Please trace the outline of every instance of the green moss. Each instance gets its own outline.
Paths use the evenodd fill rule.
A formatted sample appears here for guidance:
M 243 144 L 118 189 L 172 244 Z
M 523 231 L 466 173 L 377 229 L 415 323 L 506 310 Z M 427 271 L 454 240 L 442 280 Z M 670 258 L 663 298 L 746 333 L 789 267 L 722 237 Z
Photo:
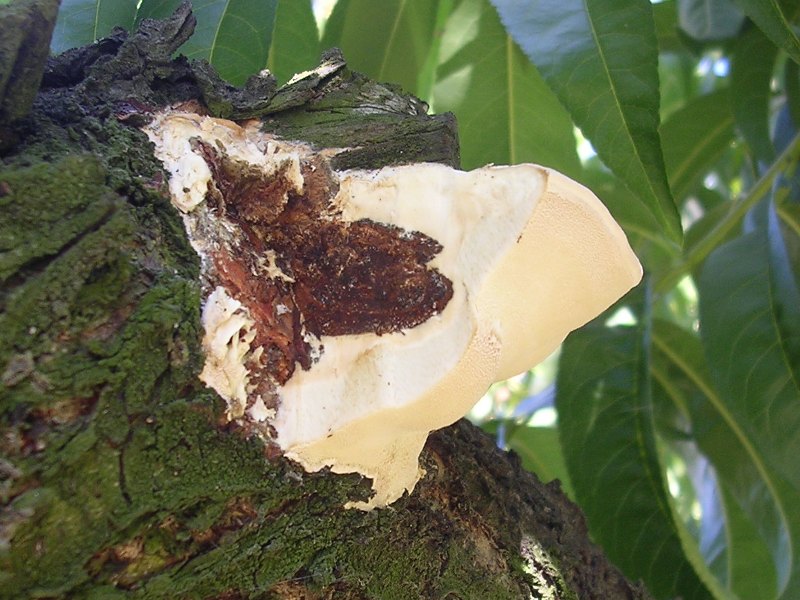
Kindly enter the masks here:
M 75 463 L 67 467 L 62 464 L 56 471 L 54 466 L 42 477 L 48 482 L 42 487 L 31 490 L 14 501 L 13 508 L 20 510 L 26 505 L 34 508 L 31 517 L 19 527 L 14 537 L 11 552 L 0 557 L 0 570 L 12 575 L 6 584 L 8 590 L 16 590 L 29 596 L 57 596 L 77 586 L 88 578 L 78 557 L 88 558 L 108 535 L 111 525 L 107 518 L 109 508 L 122 506 L 118 488 L 118 474 L 116 452 L 107 447 L 95 444 Z M 3 595 L 0 591 L 0 597 L 14 597 Z
M 6 281 L 21 268 L 45 257 L 52 257 L 78 236 L 96 226 L 107 217 L 112 208 L 111 202 L 104 198 L 104 173 L 98 161 L 89 155 L 68 157 L 55 164 L 38 164 L 29 168 L 0 170 L 0 184 L 7 192 L 0 198 L 0 282 Z
M 496 563 L 485 565 L 479 563 L 481 555 L 474 538 L 465 537 L 463 528 L 448 528 L 446 515 L 402 513 L 393 516 L 393 522 L 382 524 L 378 515 L 376 525 L 380 531 L 372 531 L 362 544 L 349 544 L 339 553 L 335 562 L 348 564 L 348 572 L 362 581 L 366 597 L 390 600 L 403 600 L 407 598 L 488 598 L 499 600 L 516 600 L 518 593 L 508 592 L 519 588 L 504 564 Z M 449 529 L 451 535 L 443 535 Z
M 130 443 L 161 406 L 199 389 L 199 290 L 196 259 L 186 241 L 179 219 L 165 197 L 159 168 L 142 133 L 110 122 L 107 127 L 88 120 L 69 155 L 69 141 L 30 144 L 27 156 L 15 156 L 0 173 L 0 282 L 0 375 L 0 440 L 14 440 L 1 450 L 21 473 L 8 495 L 16 499 L 5 510 L 25 515 L 17 524 L 10 547 L 0 554 L 0 598 L 60 594 L 89 585 L 88 560 L 147 528 L 146 511 L 167 507 L 180 511 L 204 495 L 202 477 L 192 481 L 191 493 L 168 502 L 170 487 L 146 487 L 134 477 L 129 494 L 126 470 Z M 214 401 L 206 394 L 174 418 L 216 432 Z M 148 547 L 149 562 L 142 559 L 130 573 L 135 578 L 165 567 L 172 556 L 166 548 Z M 60 153 L 51 164 L 37 161 L 37 153 Z M 139 474 L 153 467 L 143 463 Z
M 318 148 L 348 149 L 335 154 L 330 164 L 336 169 L 376 169 L 384 166 L 424 162 L 440 162 L 457 168 L 460 162 L 455 121 L 452 115 L 427 116 L 424 103 L 390 85 L 373 82 L 362 75 L 343 68 L 332 77 L 323 79 L 307 78 L 281 88 L 270 103 L 268 116 L 263 125 L 264 130 L 287 139 L 307 141 Z
M 201 500 L 213 500 L 226 501 L 232 495 L 275 487 L 273 479 L 258 442 L 254 440 L 247 441 L 211 426 L 214 422 L 213 401 L 209 395 L 192 403 L 177 401 L 152 411 L 142 424 L 133 429 L 128 443 L 124 466 L 127 483 L 127 490 L 133 504 L 143 511 L 159 509 L 184 509 Z
M 279 122 L 269 122 L 265 124 L 265 130 L 287 139 L 298 139 L 306 141 L 319 148 L 349 148 L 332 159 L 332 166 L 337 169 L 376 169 L 384 166 L 423 162 L 441 162 L 458 167 L 458 153 L 452 149 L 458 144 L 448 142 L 455 137 L 454 121 L 447 115 L 434 118 L 391 113 L 372 115 L 363 115 L 356 111 L 348 112 L 333 110 L 295 111 L 289 113 Z
M 155 412 L 148 426 L 135 429 L 126 448 L 125 470 L 127 491 L 136 512 L 143 515 L 155 509 L 171 515 L 171 526 L 162 531 L 151 552 L 158 555 L 157 549 L 168 549 L 169 554 L 193 559 L 179 568 L 171 567 L 148 579 L 136 588 L 135 597 L 154 598 L 205 598 L 230 590 L 256 587 L 265 590 L 277 582 L 292 578 L 314 555 L 334 543 L 337 533 L 343 531 L 351 515 L 343 510 L 333 512 L 327 502 L 333 497 L 341 505 L 358 489 L 363 496 L 364 487 L 353 487 L 358 478 L 326 478 L 298 475 L 283 461 L 269 462 L 264 459 L 262 444 L 256 440 L 247 440 L 209 427 L 209 411 L 201 405 L 176 402 Z M 308 497 L 297 483 L 298 477 L 307 477 L 313 481 L 314 496 Z M 316 494 L 327 499 L 323 507 L 315 501 Z M 312 515 L 325 511 L 326 517 Z
M 0 414 L 7 414 L 18 404 L 33 405 L 92 394 L 91 389 L 102 382 L 104 376 L 90 373 L 95 366 L 87 342 L 94 337 L 93 332 L 110 320 L 124 290 L 130 287 L 132 274 L 131 249 L 134 243 L 135 222 L 130 209 L 105 187 L 102 167 L 91 156 L 66 157 L 53 165 L 38 164 L 22 169 L 5 169 L 0 176 L 10 193 L 1 199 L 0 237 L 3 247 L 0 263 L 5 280 L 4 293 L 0 294 L 0 372 L 15 357 L 29 355 L 34 358 L 27 373 L 0 387 Z M 85 377 L 92 380 L 88 386 L 79 381 Z
M 0 319 L 0 327 L 8 336 L 0 344 L 1 351 L 7 351 L 12 347 L 17 350 L 27 349 L 39 344 L 42 337 L 54 338 L 69 334 L 70 330 L 85 324 L 87 312 L 93 310 L 87 303 L 92 303 L 95 299 L 85 287 L 96 273 L 112 267 L 120 262 L 120 246 L 131 238 L 133 225 L 128 215 L 118 209 L 114 211 L 104 225 L 85 233 L 73 240 L 56 261 L 50 261 L 40 271 L 31 273 L 21 285 L 16 285 L 8 295 L 5 310 Z
M 37 503 L 33 517 L 19 528 L 10 557 L 0 558 L 0 570 L 12 575 L 9 585 L 32 594 L 80 590 L 105 581 L 128 585 L 137 590 L 137 596 L 152 598 L 190 597 L 202 598 L 251 585 L 255 576 L 264 588 L 291 577 L 317 553 L 333 543 L 353 515 L 342 510 L 326 518 L 312 516 L 330 511 L 329 498 L 342 505 L 352 496 L 364 497 L 365 487 L 354 485 L 359 478 L 327 478 L 312 476 L 314 492 L 327 500 L 318 502 L 297 485 L 298 475 L 283 460 L 273 464 L 265 460 L 261 441 L 248 440 L 214 427 L 219 408 L 210 395 L 198 395 L 193 402 L 177 401 L 158 406 L 129 425 L 128 435 L 120 445 L 104 436 L 96 437 L 90 429 L 76 437 L 39 476 L 47 486 L 49 500 Z M 128 562 L 111 561 L 103 551 L 141 539 L 142 550 Z M 37 543 L 49 549 L 40 560 L 32 559 Z M 58 540 L 80 540 L 80 544 L 58 548 Z M 95 426 L 105 418 L 99 405 Z M 86 561 L 92 556 L 98 557 L 87 570 Z

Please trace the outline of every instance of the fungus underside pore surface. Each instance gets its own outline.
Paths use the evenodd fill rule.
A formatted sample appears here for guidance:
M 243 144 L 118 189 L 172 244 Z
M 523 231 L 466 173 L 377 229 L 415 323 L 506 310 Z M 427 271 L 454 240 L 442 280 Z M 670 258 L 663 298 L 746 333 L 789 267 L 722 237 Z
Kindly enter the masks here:
M 411 584 L 419 597 L 525 598 L 534 585 L 519 557 L 523 531 L 534 532 L 565 574 L 556 597 L 569 598 L 589 588 L 607 597 L 646 598 L 643 591 L 629 586 L 586 539 L 580 514 L 556 489 L 543 487 L 466 422 L 434 435 L 423 460 L 427 474 L 413 497 L 401 499 L 392 511 L 363 512 L 342 510 L 344 502 L 368 498 L 370 483 L 355 475 L 307 474 L 287 460 L 268 456 L 263 443 L 227 422 L 224 403 L 201 383 L 200 264 L 168 195 L 166 177 L 144 134 L 136 128 L 152 109 L 203 96 L 185 59 L 168 59 L 193 28 L 191 14 L 183 7 L 170 22 L 148 23 L 147 35 L 127 37 L 121 33 L 51 62 L 32 115 L 14 127 L 20 143 L 0 159 L 0 598 L 51 597 L 100 598 L 345 598 L 406 597 Z M 417 248 L 386 251 L 412 257 L 422 287 L 441 299 L 443 289 L 423 266 L 435 247 L 421 238 Z M 396 232 L 366 227 L 358 235 L 391 239 Z M 373 315 L 367 327 L 392 327 L 389 316 Z M 253 236 L 267 235 L 269 227 L 252 225 Z M 302 115 L 294 114 L 291 127 L 302 131 Z M 437 126 L 440 138 L 453 133 L 439 121 Z M 289 333 L 280 348 L 297 342 Z

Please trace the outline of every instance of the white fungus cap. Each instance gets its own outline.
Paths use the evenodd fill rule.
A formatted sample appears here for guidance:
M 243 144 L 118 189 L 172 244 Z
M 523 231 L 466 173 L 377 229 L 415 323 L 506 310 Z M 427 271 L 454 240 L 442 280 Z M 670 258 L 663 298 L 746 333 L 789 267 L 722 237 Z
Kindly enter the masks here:
M 179 111 L 166 111 L 145 128 L 169 174 L 172 202 L 182 213 L 190 241 L 200 256 L 206 285 L 212 287 L 203 308 L 205 366 L 200 377 L 228 402 L 228 419 L 260 424 L 262 432 L 272 429 L 283 452 L 312 472 L 327 467 L 338 473 L 358 472 L 372 479 L 375 494 L 368 503 L 355 504 L 361 509 L 387 505 L 414 488 L 420 476 L 418 458 L 429 432 L 450 424 L 466 414 L 492 383 L 531 368 L 554 351 L 568 333 L 600 314 L 641 280 L 642 269 L 623 232 L 600 201 L 587 189 L 555 171 L 534 165 L 487 167 L 467 172 L 432 163 L 337 173 L 339 190 L 328 213 L 350 222 L 362 219 L 397 226 L 405 233 L 422 232 L 443 246 L 430 264 L 452 283 L 452 297 L 443 309 L 415 327 L 381 335 L 370 333 L 321 337 L 322 355 L 313 354 L 308 371 L 297 365 L 288 381 L 277 389 L 278 407 L 268 407 L 255 390 L 271 375 L 258 369 L 263 347 L 253 347 L 258 329 L 270 325 L 258 322 L 248 303 L 259 298 L 233 297 L 214 277 L 211 253 L 256 251 L 236 245 L 246 238 L 237 234 L 236 225 L 205 204 L 213 174 L 204 159 L 194 151 L 191 140 L 196 138 L 271 175 L 285 177 L 296 195 L 305 191 L 301 163 L 314 157 L 311 147 L 277 140 L 250 126 Z M 295 282 L 276 267 L 275 251 L 267 246 L 258 261 L 267 267 L 250 275 Z M 287 202 L 287 190 L 277 203 Z
M 313 472 L 327 466 L 339 473 L 357 472 L 373 479 L 374 496 L 359 508 L 385 506 L 412 489 L 419 478 L 418 458 L 429 432 L 450 424 L 467 413 L 492 383 L 531 368 L 555 350 L 569 332 L 594 318 L 640 281 L 642 269 L 625 236 L 606 208 L 589 190 L 557 172 L 536 166 L 488 167 L 465 173 L 442 165 L 424 164 L 344 174 L 336 201 L 347 220 L 368 219 L 422 232 L 440 242 L 444 249 L 430 264 L 453 282 L 453 297 L 443 311 L 415 328 L 385 335 L 364 334 L 321 338 L 325 353 L 308 371 L 298 370 L 280 391 L 281 402 L 273 425 L 284 452 Z

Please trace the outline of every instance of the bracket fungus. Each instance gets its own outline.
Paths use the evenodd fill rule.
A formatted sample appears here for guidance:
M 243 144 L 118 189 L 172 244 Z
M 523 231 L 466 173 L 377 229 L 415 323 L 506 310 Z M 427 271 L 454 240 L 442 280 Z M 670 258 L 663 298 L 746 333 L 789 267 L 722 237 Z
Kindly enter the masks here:
M 464 416 L 492 383 L 532 367 L 556 349 L 567 333 L 594 318 L 640 281 L 642 269 L 621 230 L 602 203 L 586 188 L 556 172 L 536 165 L 490 166 L 466 172 L 433 163 L 337 172 L 329 168 L 332 151 L 315 151 L 307 145 L 282 141 L 260 131 L 256 122 L 240 124 L 172 109 L 159 115 L 145 128 L 170 176 L 170 193 L 202 262 L 206 364 L 200 378 L 227 400 L 227 417 L 260 434 L 310 471 L 358 472 L 372 479 L 374 496 L 359 508 L 386 506 L 414 487 L 421 474 L 417 459 L 429 433 Z

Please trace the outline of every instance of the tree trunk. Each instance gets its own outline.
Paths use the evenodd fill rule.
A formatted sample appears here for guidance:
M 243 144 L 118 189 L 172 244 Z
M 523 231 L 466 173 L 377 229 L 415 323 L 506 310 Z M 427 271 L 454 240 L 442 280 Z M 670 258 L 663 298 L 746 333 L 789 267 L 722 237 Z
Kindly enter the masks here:
M 32 110 L 4 111 L 0 127 L 6 134 L 0 186 L 0 598 L 486 598 L 647 598 L 642 586 L 629 584 L 588 539 L 583 517 L 554 484 L 544 485 L 522 469 L 517 456 L 499 451 L 490 438 L 464 420 L 431 435 L 421 460 L 426 473 L 413 492 L 385 509 L 364 512 L 342 508 L 345 502 L 367 498 L 370 482 L 356 475 L 309 474 L 224 418 L 225 403 L 197 379 L 202 366 L 199 265 L 176 210 L 170 205 L 165 174 L 139 128 L 156 108 L 180 102 L 199 102 L 215 115 L 238 119 L 258 117 L 283 138 L 310 141 L 318 147 L 350 147 L 334 160 L 336 169 L 428 161 L 459 164 L 453 116 L 428 117 L 419 101 L 349 71 L 335 52 L 324 58 L 335 70 L 278 90 L 268 77 L 255 77 L 241 90 L 224 85 L 207 65 L 170 57 L 192 32 L 195 20 L 185 5 L 168 21 L 147 23 L 132 37 L 119 31 L 89 47 L 70 51 L 49 61 Z M 27 36 L 18 54 L 46 49 L 48 34 Z M 0 6 L 0 40 L 15 26 L 6 6 Z M 358 106 L 384 107 L 367 115 Z M 16 93 L 13 81 L 2 99 Z

